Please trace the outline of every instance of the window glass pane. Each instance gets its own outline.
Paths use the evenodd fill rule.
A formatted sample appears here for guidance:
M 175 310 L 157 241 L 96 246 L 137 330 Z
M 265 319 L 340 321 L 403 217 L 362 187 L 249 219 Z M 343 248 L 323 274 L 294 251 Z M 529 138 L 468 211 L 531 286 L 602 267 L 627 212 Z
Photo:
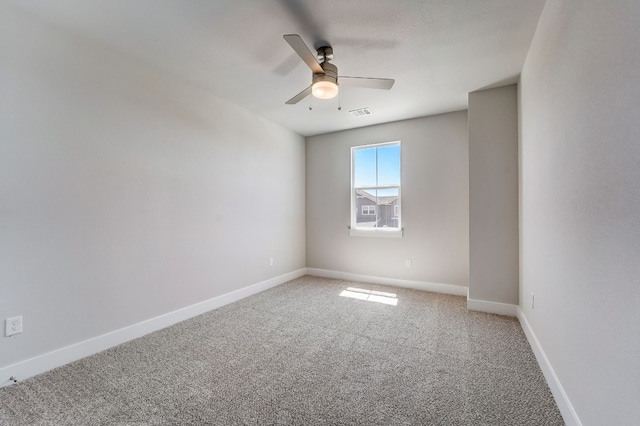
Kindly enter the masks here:
M 399 199 L 399 191 L 396 187 L 392 189 L 381 189 L 377 190 L 377 215 L 377 227 L 398 228 L 398 216 L 396 215 L 395 206 L 397 206 Z
M 377 148 L 378 160 L 378 179 L 377 186 L 394 185 L 400 185 L 400 145 L 389 145 L 387 146 L 381 146 Z
M 352 194 L 352 229 L 400 229 L 401 224 L 400 199 L 401 172 L 400 171 L 401 153 L 400 142 L 385 144 L 357 147 L 352 148 L 352 177 L 353 181 Z
M 362 208 L 362 215 L 375 215 L 375 210 L 376 212 L 375 205 L 363 205 Z
M 370 148 L 365 148 L 354 150 L 354 183 L 355 187 L 376 186 L 376 150 L 375 146 Z
M 376 190 L 356 190 L 356 227 L 373 228 L 377 226 L 376 203 L 377 199 Z

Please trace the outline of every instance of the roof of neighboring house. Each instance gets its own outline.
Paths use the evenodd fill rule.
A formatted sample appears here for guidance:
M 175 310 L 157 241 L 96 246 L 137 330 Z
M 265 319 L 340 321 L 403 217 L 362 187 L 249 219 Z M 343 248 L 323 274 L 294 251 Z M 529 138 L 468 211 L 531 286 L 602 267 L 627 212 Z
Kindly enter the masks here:
M 397 196 L 382 196 L 378 197 L 364 190 L 356 190 L 356 194 L 363 197 L 368 199 L 379 205 L 389 205 L 399 197 Z

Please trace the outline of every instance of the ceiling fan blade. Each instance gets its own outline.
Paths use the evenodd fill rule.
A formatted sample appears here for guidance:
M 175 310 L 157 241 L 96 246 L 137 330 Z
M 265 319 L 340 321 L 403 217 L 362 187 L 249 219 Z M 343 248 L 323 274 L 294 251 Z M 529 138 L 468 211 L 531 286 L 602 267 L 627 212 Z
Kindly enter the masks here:
M 387 90 L 391 89 L 395 81 L 394 79 L 375 78 L 357 77 L 339 76 L 338 81 L 339 85 L 351 86 L 358 87 Z
M 289 44 L 293 49 L 309 67 L 314 73 L 324 73 L 324 71 L 318 62 L 315 55 L 307 46 L 298 34 L 288 34 L 283 36 L 283 37 Z
M 297 103 L 303 99 L 310 94 L 311 94 L 312 90 L 312 86 L 309 86 L 301 92 L 290 99 L 285 103 L 291 105 L 292 105 Z

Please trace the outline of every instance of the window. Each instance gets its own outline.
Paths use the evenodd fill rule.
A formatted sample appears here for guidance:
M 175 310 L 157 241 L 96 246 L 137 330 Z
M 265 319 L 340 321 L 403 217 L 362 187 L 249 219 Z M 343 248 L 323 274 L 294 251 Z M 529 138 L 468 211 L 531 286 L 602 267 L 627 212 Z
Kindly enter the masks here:
M 362 215 L 375 215 L 375 205 L 363 205 L 362 208 Z
M 351 147 L 352 180 L 351 187 L 351 235 L 380 236 L 401 236 L 400 198 L 401 194 L 401 142 L 393 142 L 379 144 Z

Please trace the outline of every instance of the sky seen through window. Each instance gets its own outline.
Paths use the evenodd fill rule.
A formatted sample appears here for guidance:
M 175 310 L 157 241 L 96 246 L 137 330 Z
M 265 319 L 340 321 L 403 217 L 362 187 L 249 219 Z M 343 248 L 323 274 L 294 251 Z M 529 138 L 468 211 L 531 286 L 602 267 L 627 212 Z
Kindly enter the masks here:
M 391 185 L 400 186 L 400 146 L 397 144 L 356 149 L 354 153 L 355 166 L 354 185 L 357 188 L 361 188 Z M 377 189 L 377 196 L 386 196 L 397 195 L 397 189 Z M 376 196 L 376 191 L 367 191 Z

